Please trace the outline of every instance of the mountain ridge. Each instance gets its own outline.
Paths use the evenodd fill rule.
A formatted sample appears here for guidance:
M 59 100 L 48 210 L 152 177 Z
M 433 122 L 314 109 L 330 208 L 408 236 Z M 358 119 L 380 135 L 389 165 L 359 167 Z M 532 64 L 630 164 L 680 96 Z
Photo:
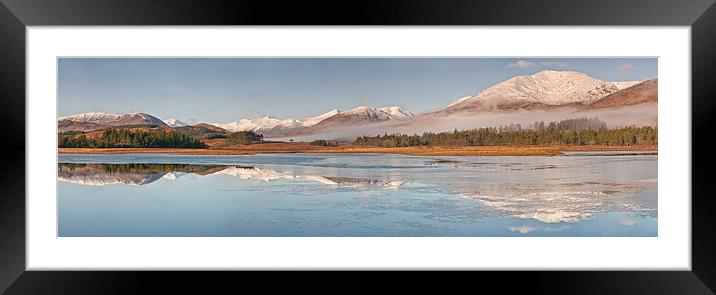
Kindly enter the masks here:
M 243 119 L 225 124 L 217 123 L 208 123 L 233 132 L 240 131 L 244 131 L 265 132 L 269 134 L 282 134 L 301 133 L 294 129 L 311 128 L 317 125 L 314 129 L 320 129 L 326 127 L 324 121 L 329 120 L 328 122 L 346 122 L 359 123 L 383 121 L 393 119 L 399 119 L 412 117 L 413 113 L 405 110 L 398 106 L 388 106 L 379 108 L 375 108 L 366 106 L 360 106 L 345 111 L 341 111 L 334 109 L 319 115 L 300 119 L 280 119 L 268 116 L 252 119 Z
M 242 131 L 252 131 L 264 134 L 267 138 L 314 134 L 328 130 L 382 123 L 390 121 L 396 122 L 393 126 L 403 126 L 419 122 L 429 124 L 431 118 L 458 115 L 463 117 L 486 113 L 501 113 L 522 110 L 548 110 L 567 107 L 579 110 L 617 107 L 649 102 L 657 100 L 657 80 L 612 82 L 598 79 L 581 72 L 569 71 L 541 71 L 533 74 L 516 76 L 454 101 L 435 111 L 424 112 L 416 115 L 396 105 L 380 107 L 360 106 L 343 111 L 333 109 L 316 116 L 297 119 L 289 118 L 281 119 L 270 116 L 250 119 L 245 118 L 227 123 L 205 123 L 191 125 L 174 118 L 162 120 L 145 113 L 112 114 L 99 112 L 83 113 L 58 118 L 58 125 L 61 132 L 73 130 L 82 131 L 89 131 L 124 125 L 152 124 L 168 126 L 174 128 L 190 126 L 205 127 L 219 133 Z
M 89 131 L 113 127 L 131 125 L 149 125 L 168 126 L 165 122 L 158 118 L 146 113 L 137 112 L 118 115 L 119 114 L 114 114 L 99 112 L 91 112 L 89 113 L 82 113 L 58 118 L 58 128 L 60 132 L 69 131 Z
M 658 79 L 650 79 L 652 80 L 647 80 L 604 97 L 587 106 L 586 109 L 594 109 L 607 108 L 617 106 L 623 106 L 634 105 L 643 103 L 658 102 Z

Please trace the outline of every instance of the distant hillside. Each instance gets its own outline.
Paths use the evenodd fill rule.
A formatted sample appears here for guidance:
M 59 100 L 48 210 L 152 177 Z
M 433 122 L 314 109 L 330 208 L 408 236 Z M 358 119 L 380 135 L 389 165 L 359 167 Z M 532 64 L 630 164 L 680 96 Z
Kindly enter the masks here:
M 592 109 L 607 108 L 621 106 L 633 105 L 642 103 L 657 102 L 658 100 L 658 82 L 657 78 L 652 80 L 648 80 L 604 97 L 589 105 L 586 109 Z
M 68 116 L 58 118 L 58 128 L 60 132 L 71 131 L 90 131 L 120 126 L 133 125 L 149 125 L 166 126 L 167 124 L 163 121 L 151 115 L 144 113 L 135 113 L 121 114 L 121 115 L 98 112 L 91 113 L 84 113 Z
M 178 132 L 185 134 L 195 139 L 199 140 L 203 140 L 219 138 L 224 138 L 228 135 L 228 131 L 218 127 L 208 124 L 202 124 L 204 123 L 191 126 L 185 126 L 175 127 L 174 129 Z
M 220 133 L 229 133 L 231 132 L 223 128 L 213 125 L 205 123 L 200 123 L 193 126 L 196 127 L 200 127 L 205 128 L 212 131 Z

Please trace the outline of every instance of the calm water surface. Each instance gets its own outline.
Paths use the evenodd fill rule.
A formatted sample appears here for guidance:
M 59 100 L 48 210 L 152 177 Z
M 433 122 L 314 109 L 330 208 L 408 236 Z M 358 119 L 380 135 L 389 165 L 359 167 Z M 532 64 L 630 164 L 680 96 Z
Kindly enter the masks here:
M 237 156 L 196 156 L 157 154 L 98 155 L 61 154 L 58 167 L 59 236 L 404 236 L 657 236 L 657 155 L 613 155 L 609 153 L 572 153 L 563 156 L 547 157 L 444 157 L 371 154 L 340 155 L 318 154 L 296 154 Z

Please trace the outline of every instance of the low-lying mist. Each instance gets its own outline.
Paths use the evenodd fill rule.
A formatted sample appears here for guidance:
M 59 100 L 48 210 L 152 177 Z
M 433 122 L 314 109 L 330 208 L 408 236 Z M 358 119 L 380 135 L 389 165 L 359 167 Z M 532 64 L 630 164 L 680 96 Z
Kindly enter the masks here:
M 480 128 L 506 126 L 512 124 L 520 124 L 524 129 L 538 121 L 547 123 L 571 118 L 596 117 L 605 122 L 609 128 L 617 128 L 631 126 L 657 126 L 658 121 L 657 112 L 657 103 L 644 104 L 615 108 L 581 111 L 575 108 L 563 108 L 556 110 L 523 110 L 507 113 L 488 113 L 472 114 L 468 116 L 460 115 L 441 116 L 432 114 L 419 115 L 409 119 L 391 121 L 365 125 L 331 129 L 317 134 L 291 137 L 275 138 L 281 140 L 310 141 L 316 139 L 327 139 L 352 142 L 356 138 L 364 135 L 371 136 L 386 134 L 421 134 L 427 132 L 443 132 L 456 130 L 464 130 Z

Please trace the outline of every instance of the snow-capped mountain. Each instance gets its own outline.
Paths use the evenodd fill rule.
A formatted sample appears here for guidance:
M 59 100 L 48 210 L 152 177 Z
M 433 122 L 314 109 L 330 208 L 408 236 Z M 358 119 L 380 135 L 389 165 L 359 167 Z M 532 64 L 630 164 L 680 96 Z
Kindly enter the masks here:
M 244 119 L 224 124 L 210 123 L 214 125 L 232 132 L 243 131 L 255 131 L 253 132 L 268 130 L 276 128 L 295 128 L 303 125 L 300 121 L 292 119 L 279 119 L 268 116 L 254 119 Z
M 327 118 L 328 118 L 340 112 L 337 110 L 332 110 L 317 116 L 305 118 L 300 120 L 290 118 L 284 119 L 278 119 L 270 116 L 266 116 L 261 118 L 249 119 L 242 119 L 232 122 L 223 124 L 219 123 L 213 123 L 211 124 L 233 132 L 242 131 L 255 131 L 253 132 L 266 131 L 276 129 L 284 130 L 312 126 Z
M 622 90 L 636 85 L 645 81 L 622 81 L 620 82 L 611 82 L 620 90 Z
M 355 108 L 340 112 L 329 118 L 352 118 L 353 120 L 368 121 L 380 121 L 412 117 L 412 113 L 404 110 L 398 106 L 389 106 L 380 108 L 376 108 L 365 106 L 360 106 Z
M 162 121 L 167 125 L 171 127 L 177 127 L 187 126 L 191 125 L 187 123 L 179 120 L 175 118 L 170 118 L 168 119 L 163 119 Z
M 305 130 L 309 133 L 327 129 L 348 127 L 386 121 L 394 119 L 406 118 L 408 113 L 399 108 L 392 109 L 392 114 L 384 110 L 366 106 L 362 106 L 340 112 L 330 117 L 323 120 L 317 124 Z
M 61 132 L 73 130 L 80 131 L 89 131 L 101 129 L 109 127 L 128 125 L 167 125 L 165 122 L 151 115 L 144 113 L 113 114 L 100 112 L 92 112 L 90 113 L 82 113 L 58 118 L 58 128 Z
M 87 113 L 82 113 L 68 116 L 60 117 L 59 116 L 58 121 L 88 122 L 95 123 L 109 122 L 118 119 L 121 115 L 112 114 L 101 112 L 89 112 Z
M 305 118 L 302 120 L 303 126 L 308 127 L 312 126 L 318 123 L 323 120 L 339 113 L 340 112 L 336 109 L 332 110 L 317 116 Z
M 392 119 L 390 115 L 384 111 L 372 107 L 362 106 L 358 107 L 341 112 L 340 112 L 330 118 L 343 117 L 347 117 L 363 119 L 371 121 L 379 121 Z
M 495 112 L 504 113 L 517 110 L 534 109 L 588 110 L 626 106 L 657 101 L 657 80 L 612 82 L 601 80 L 580 72 L 546 70 L 529 75 L 517 76 L 493 85 L 472 95 L 465 96 L 458 99 L 441 109 L 416 115 L 397 106 L 372 107 L 368 106 L 361 106 L 343 111 L 334 109 L 312 117 L 282 119 L 269 116 L 249 119 L 245 118 L 230 123 L 204 123 L 193 125 L 173 118 L 162 120 L 145 113 L 132 113 L 119 115 L 99 112 L 78 114 L 59 118 L 58 125 L 61 132 L 70 130 L 89 131 L 102 129 L 113 126 L 149 124 L 174 127 L 186 133 L 208 135 L 207 129 L 217 133 L 223 133 L 241 131 L 252 131 L 263 134 L 265 138 L 299 137 L 304 135 L 327 134 L 342 134 L 360 125 L 362 130 L 414 127 L 424 123 L 427 129 L 435 125 L 436 120 L 442 120 L 454 114 L 461 119 L 468 119 L 486 112 Z
M 414 116 L 414 114 L 410 112 L 403 110 L 401 107 L 397 106 L 386 106 L 388 107 L 384 107 L 377 109 L 383 112 L 388 114 L 391 118 L 392 119 L 406 118 Z
M 542 71 L 531 75 L 517 76 L 489 87 L 472 96 L 461 98 L 444 108 L 443 112 L 505 110 L 521 108 L 530 108 L 544 106 L 587 105 L 611 94 L 634 85 L 642 81 L 612 82 L 604 81 L 579 72 L 571 71 Z
M 167 125 L 163 121 L 149 114 L 139 112 L 123 114 L 122 115 L 99 112 L 90 112 L 88 113 L 82 113 L 58 118 L 58 121 L 87 122 L 99 124 L 115 124 L 119 123 L 124 124 L 142 124 Z
M 408 118 L 414 115 L 410 112 L 406 111 L 397 106 L 391 106 L 379 108 L 362 106 L 344 111 L 332 110 L 317 116 L 300 119 L 279 119 L 269 116 L 253 119 L 243 119 L 225 124 L 217 123 L 211 124 L 233 132 L 242 131 L 248 131 L 261 132 L 268 136 L 280 134 L 280 135 L 300 133 L 305 129 L 310 127 L 319 126 L 315 128 L 325 128 L 332 125 L 349 123 L 356 124 L 361 123 L 385 121 L 386 120 Z

